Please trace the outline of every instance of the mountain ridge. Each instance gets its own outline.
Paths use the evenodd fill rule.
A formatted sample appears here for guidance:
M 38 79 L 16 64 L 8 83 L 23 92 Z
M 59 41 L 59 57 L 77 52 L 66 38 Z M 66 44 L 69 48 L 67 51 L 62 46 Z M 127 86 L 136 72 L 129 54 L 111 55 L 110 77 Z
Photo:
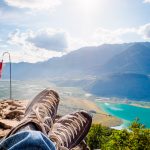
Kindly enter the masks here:
M 139 43 L 113 44 L 106 44 L 96 47 L 85 47 L 70 53 L 58 58 L 53 58 L 43 62 L 33 63 L 12 63 L 12 79 L 23 80 L 34 80 L 38 79 L 50 80 L 58 85 L 63 86 L 79 86 L 92 93 L 99 96 L 109 96 L 107 97 L 115 96 L 117 97 L 141 100 L 150 100 L 150 85 L 149 77 L 150 71 L 150 42 L 141 42 Z M 9 78 L 9 65 L 7 64 L 4 70 L 3 74 L 3 78 Z M 109 81 L 105 80 L 109 78 Z
M 122 72 L 139 73 L 143 73 L 145 74 L 150 73 L 150 65 L 149 61 L 150 55 L 150 47 L 148 47 L 140 43 L 139 43 L 131 46 L 127 49 L 121 53 L 115 56 L 111 59 L 101 68 L 102 72 L 114 72 L 114 73 L 118 72 Z
M 24 75 L 25 73 L 26 77 L 23 78 L 29 78 L 31 75 L 31 78 L 36 77 L 42 78 L 47 76 L 48 77 L 58 76 L 59 77 L 63 75 L 64 77 L 70 75 L 71 77 L 74 76 L 74 77 L 79 76 L 83 76 L 86 74 L 93 74 L 93 69 L 91 69 L 96 67 L 94 66 L 101 66 L 105 64 L 112 58 L 116 55 L 122 52 L 127 48 L 132 45 L 134 44 L 132 43 L 126 43 L 124 44 L 105 44 L 100 46 L 94 47 L 87 47 L 71 52 L 68 54 L 61 57 L 56 58 L 52 58 L 48 60 L 43 62 L 33 63 L 27 63 L 23 62 L 19 63 L 14 63 L 13 62 L 12 67 L 14 71 L 14 78 L 17 77 L 17 78 L 25 76 Z M 4 73 L 4 77 L 8 77 L 7 73 L 5 73 L 9 71 L 5 71 Z M 9 66 L 5 67 L 8 68 L 8 67 Z M 88 71 L 91 70 L 91 72 Z

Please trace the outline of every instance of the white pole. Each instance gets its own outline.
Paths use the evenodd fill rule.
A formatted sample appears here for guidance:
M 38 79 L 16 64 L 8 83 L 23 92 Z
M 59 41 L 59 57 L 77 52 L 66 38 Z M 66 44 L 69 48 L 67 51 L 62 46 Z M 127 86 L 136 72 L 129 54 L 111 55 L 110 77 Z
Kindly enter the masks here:
M 5 54 L 8 54 L 9 58 L 9 62 L 10 66 L 9 64 L 10 70 L 10 99 L 12 99 L 12 86 L 11 73 L 11 57 L 9 52 L 4 52 L 3 54 L 3 58 Z

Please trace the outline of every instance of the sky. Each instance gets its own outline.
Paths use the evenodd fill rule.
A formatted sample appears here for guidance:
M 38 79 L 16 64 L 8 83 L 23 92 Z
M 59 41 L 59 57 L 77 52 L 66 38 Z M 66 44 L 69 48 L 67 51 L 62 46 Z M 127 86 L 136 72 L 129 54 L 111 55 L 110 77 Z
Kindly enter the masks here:
M 5 50 L 11 53 L 12 61 L 15 62 L 28 62 L 33 63 L 47 60 L 53 57 L 60 57 L 65 54 L 83 47 L 90 46 L 98 46 L 102 44 L 129 43 L 128 42 L 150 41 L 150 0 L 41 0 L 0 0 L 0 57 Z

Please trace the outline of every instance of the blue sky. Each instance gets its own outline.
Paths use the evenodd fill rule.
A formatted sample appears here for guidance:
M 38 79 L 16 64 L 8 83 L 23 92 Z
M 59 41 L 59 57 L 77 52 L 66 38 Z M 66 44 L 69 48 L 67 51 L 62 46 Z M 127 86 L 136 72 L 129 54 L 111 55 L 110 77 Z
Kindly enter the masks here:
M 150 0 L 41 0 L 1 0 L 0 3 L 0 55 L 5 51 L 11 52 L 12 58 L 14 62 L 18 62 L 22 61 L 29 62 L 34 62 L 43 61 L 48 59 L 52 57 L 61 56 L 72 51 L 85 46 L 97 46 L 106 43 L 122 43 L 127 42 L 150 41 Z

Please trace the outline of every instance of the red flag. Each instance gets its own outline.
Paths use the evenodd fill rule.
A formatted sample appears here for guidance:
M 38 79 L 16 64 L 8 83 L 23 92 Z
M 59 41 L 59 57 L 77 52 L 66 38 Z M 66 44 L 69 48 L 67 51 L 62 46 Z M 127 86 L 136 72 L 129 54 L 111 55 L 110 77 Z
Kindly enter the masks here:
M 2 75 L 3 62 L 4 61 L 0 62 L 0 79 Z

